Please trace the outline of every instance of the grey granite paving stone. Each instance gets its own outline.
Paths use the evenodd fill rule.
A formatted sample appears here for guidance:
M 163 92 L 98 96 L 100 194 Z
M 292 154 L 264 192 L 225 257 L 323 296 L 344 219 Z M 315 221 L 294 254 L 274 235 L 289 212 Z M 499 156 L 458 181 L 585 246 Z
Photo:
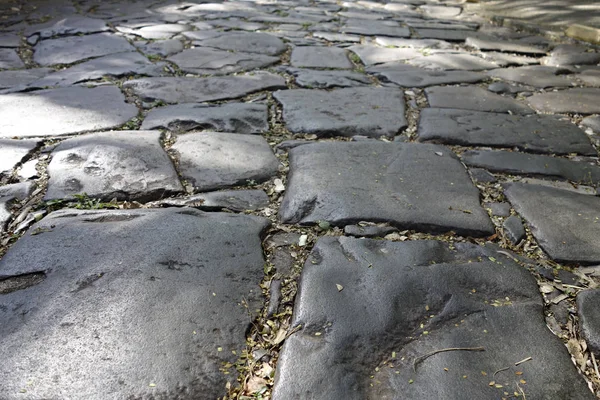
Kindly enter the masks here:
M 600 354 L 600 310 L 597 305 L 600 301 L 600 289 L 590 289 L 580 291 L 577 295 L 577 308 L 580 324 L 580 331 L 587 344 L 593 353 Z
M 36 45 L 34 48 L 33 60 L 40 65 L 45 66 L 60 64 L 68 64 L 87 59 L 116 53 L 129 52 L 135 50 L 125 38 L 107 33 L 100 33 L 90 35 L 69 37 L 45 40 Z
M 499 67 L 496 63 L 484 59 L 468 53 L 444 53 L 443 52 L 425 56 L 421 55 L 417 57 L 412 58 L 407 61 L 408 63 L 420 68 L 434 70 L 463 70 L 478 71 L 491 69 Z
M 510 216 L 511 207 L 509 203 L 503 202 L 493 202 L 491 203 L 486 203 L 485 202 L 484 207 L 490 209 L 493 215 L 502 217 L 506 217 Z
M 402 87 L 424 87 L 443 84 L 470 83 L 474 83 L 488 79 L 485 74 L 471 71 L 446 71 L 428 70 L 397 62 L 380 64 L 367 70 L 370 73 L 385 81 L 392 82 Z
M 473 47 L 479 50 L 507 52 L 534 55 L 546 54 L 545 50 L 538 47 L 513 41 L 498 40 L 474 37 L 468 37 L 464 43 L 468 46 Z
M 560 68 L 544 66 L 522 66 L 524 67 L 495 69 L 488 72 L 488 75 L 508 81 L 515 82 L 539 88 L 558 88 L 575 86 L 575 79 L 559 75 L 565 70 Z
M 596 264 L 600 262 L 600 243 L 598 239 L 600 232 L 600 217 L 598 213 L 600 206 L 600 198 L 592 195 L 581 194 L 570 191 L 544 186 L 519 183 L 504 184 L 504 193 L 515 209 L 528 223 L 535 238 L 546 253 L 557 262 L 566 263 Z
M 491 222 L 479 202 L 479 193 L 470 180 L 465 169 L 452 152 L 443 146 L 394 142 L 362 141 L 358 142 L 335 142 L 307 144 L 294 148 L 289 152 L 290 168 L 286 193 L 280 209 L 279 218 L 284 223 L 308 225 L 324 220 L 335 226 L 341 226 L 362 221 L 387 223 L 400 229 L 412 229 L 428 232 L 439 232 L 454 231 L 461 235 L 476 236 L 489 236 L 494 230 Z
M 167 60 L 177 65 L 183 72 L 202 75 L 208 74 L 221 75 L 261 68 L 277 63 L 279 58 L 266 55 L 238 51 L 234 52 L 210 48 L 199 47 L 185 50 L 175 55 L 170 56 Z
M 500 67 L 532 65 L 539 64 L 539 59 L 531 57 L 518 55 L 514 54 L 497 52 L 485 52 L 484 54 L 485 58 L 496 63 Z
M 424 89 L 430 106 L 434 108 L 448 108 L 500 113 L 527 114 L 532 114 L 533 110 L 509 97 L 504 97 L 490 92 L 480 87 L 472 86 L 450 87 L 452 86 L 438 86 Z
M 17 183 L 0 186 L 0 234 L 4 232 L 7 224 L 13 216 L 10 209 L 11 205 L 14 201 L 21 201 L 27 198 L 33 191 L 33 182 L 20 182 L 22 183 Z
M 377 21 L 353 19 L 354 20 L 348 20 L 345 25 L 340 28 L 340 32 L 348 34 L 355 34 L 367 36 L 385 36 L 407 38 L 411 36 L 410 31 L 407 27 L 401 27 L 396 21 Z
M 316 70 L 292 68 L 285 68 L 284 71 L 294 76 L 296 84 L 304 88 L 315 88 L 319 89 L 338 88 L 362 86 L 372 84 L 371 79 L 366 75 L 358 72 L 348 71 L 322 70 Z
M 0 32 L 0 48 L 16 48 L 20 46 L 21 45 L 21 41 L 20 37 L 16 33 L 8 32 Z
M 464 30 L 471 31 L 473 36 L 476 26 L 472 26 L 465 23 L 458 22 L 458 23 L 451 20 L 434 20 L 412 19 L 414 20 L 406 21 L 407 25 L 414 29 L 446 30 L 451 31 L 462 31 Z
M 168 39 L 164 40 L 150 41 L 144 44 L 143 43 L 135 42 L 134 45 L 143 53 L 147 55 L 156 56 L 160 56 L 165 57 L 181 52 L 184 48 L 183 42 L 178 39 Z
M 484 168 L 493 172 L 499 172 L 517 175 L 522 175 L 538 177 L 543 177 L 569 181 L 592 186 L 598 186 L 600 183 L 600 167 L 594 163 L 582 161 L 574 161 L 566 159 L 541 155 L 507 151 L 473 150 L 468 150 L 462 154 L 461 158 L 463 162 L 469 166 Z
M 340 48 L 324 46 L 303 46 L 301 47 L 297 47 L 292 50 L 290 64 L 295 67 L 318 68 L 352 69 L 353 65 L 348 58 L 346 50 Z
M 32 68 L 34 69 L 0 71 L 0 94 L 23 90 L 25 89 L 28 84 L 41 78 L 51 72 L 53 72 L 53 70 L 49 68 Z
M 224 50 L 229 50 L 263 54 L 272 56 L 281 54 L 286 51 L 287 47 L 281 39 L 267 33 L 255 32 L 232 32 L 230 33 L 225 33 L 219 36 L 201 41 L 200 44 L 203 46 L 218 48 Z
M 260 136 L 228 133 L 209 132 L 181 134 L 171 149 L 178 153 L 180 174 L 191 183 L 196 191 L 202 192 L 226 188 L 234 186 L 261 183 L 270 179 L 278 172 L 279 162 L 265 139 Z
M 104 32 L 110 29 L 103 20 L 76 15 L 67 15 L 69 16 L 54 19 L 42 24 L 29 26 L 24 32 L 24 36 L 29 37 L 38 34 L 40 39 L 46 39 L 54 37 L 67 36 Z
M 69 198 L 77 194 L 85 193 L 92 198 L 99 198 L 107 201 L 113 199 L 142 202 L 156 200 L 166 196 L 182 193 L 183 189 L 171 160 L 160 144 L 160 131 L 111 131 L 84 135 L 68 139 L 60 143 L 52 152 L 52 159 L 48 167 L 49 182 L 48 189 L 44 198 L 48 200 Z
M 226 191 L 210 192 L 197 194 L 181 198 L 172 198 L 159 201 L 157 204 L 162 206 L 191 207 L 206 211 L 215 211 L 225 209 L 236 212 L 253 211 L 265 208 L 269 205 L 269 196 L 262 190 L 224 190 Z
M 313 32 L 312 36 L 316 38 L 320 38 L 332 42 L 342 42 L 359 43 L 361 39 L 360 40 L 360 35 L 354 35 L 346 34 L 331 32 Z
M 581 45 L 571 45 L 567 44 L 557 46 L 550 52 L 549 56 L 544 59 L 543 63 L 547 65 L 554 66 L 577 65 L 587 65 L 598 64 L 600 61 L 600 53 L 592 52 L 588 52 L 588 47 Z
M 90 60 L 56 72 L 50 73 L 28 85 L 29 88 L 62 87 L 93 80 L 97 80 L 106 77 L 112 77 L 117 78 L 127 76 L 137 75 L 156 76 L 165 74 L 162 69 L 163 65 L 158 64 L 154 64 L 138 52 L 129 52 L 109 55 Z
M 194 41 L 194 44 L 202 44 L 202 41 L 209 39 L 216 38 L 225 34 L 225 32 L 221 30 L 202 30 L 198 31 L 187 31 L 182 33 L 182 36 L 189 39 Z
M 503 229 L 505 234 L 513 245 L 517 245 L 524 238 L 526 233 L 523 224 L 521 220 L 518 216 L 512 215 L 506 219 L 503 223 Z
M 0 174 L 10 173 L 17 164 L 21 162 L 35 150 L 39 146 L 39 141 L 35 140 L 22 140 L 0 139 Z
M 595 132 L 600 133 L 600 116 L 588 116 L 581 121 L 581 125 L 585 127 L 590 128 Z
M 26 137 L 55 136 L 118 127 L 137 115 L 138 111 L 134 105 L 125 103 L 125 98 L 119 89 L 114 86 L 103 86 L 94 88 L 75 87 L 45 90 L 26 93 L 0 94 L 0 119 L 2 123 L 0 130 L 0 137 Z
M 515 94 L 521 92 L 525 90 L 522 86 L 517 86 L 508 84 L 504 82 L 495 82 L 488 85 L 487 89 L 492 92 L 494 93 L 501 94 Z
M 422 56 L 420 51 L 410 48 L 387 48 L 370 45 L 355 45 L 348 48 L 353 52 L 357 54 L 363 63 L 368 66 L 378 64 L 390 62 L 407 60 Z
M 515 147 L 521 150 L 536 153 L 546 153 L 563 154 L 576 153 L 586 155 L 597 155 L 596 151 L 583 131 L 570 122 L 556 119 L 552 116 L 542 115 L 535 115 L 526 116 L 453 109 L 426 108 L 421 111 L 418 126 L 419 141 L 431 141 L 454 145 L 508 147 Z
M 150 40 L 165 39 L 170 39 L 176 35 L 192 29 L 189 25 L 180 24 L 159 24 L 147 26 L 137 29 L 132 32 L 133 34 Z
M 486 170 L 485 169 L 475 168 L 470 168 L 469 171 L 470 175 L 474 182 L 487 183 L 493 183 L 497 182 L 497 178 L 492 174 Z
M 463 42 L 469 37 L 473 35 L 473 30 L 461 30 L 439 29 L 435 29 L 419 28 L 414 30 L 418 38 L 423 39 L 435 39 L 454 42 Z
M 124 82 L 123 87 L 131 88 L 136 95 L 140 97 L 142 101 L 150 102 L 160 100 L 169 103 L 185 103 L 224 100 L 239 98 L 258 91 L 267 90 L 286 89 L 285 81 L 281 76 L 264 72 L 256 72 L 256 73 L 224 77 L 196 78 L 175 77 L 155 78 L 143 78 Z
M 592 88 L 573 88 L 554 92 L 538 93 L 528 98 L 530 106 L 540 112 L 547 113 L 568 113 L 591 114 L 600 113 L 600 89 Z
M 267 106 L 263 104 L 237 103 L 230 103 L 212 106 L 194 103 L 185 103 L 176 105 L 155 108 L 149 111 L 142 124 L 141 129 L 168 129 L 172 131 L 185 131 L 195 129 L 199 129 L 246 134 L 258 134 L 266 132 L 269 128 L 267 118 Z
M 439 19 L 450 18 L 458 16 L 462 11 L 462 7 L 455 7 L 439 5 L 421 5 L 418 9 L 422 11 L 424 15 L 433 18 Z
M 453 251 L 445 243 L 434 241 L 395 242 L 341 237 L 325 237 L 319 239 L 302 272 L 291 326 L 301 326 L 300 330 L 286 339 L 278 362 L 272 399 L 436 399 L 499 399 L 505 391 L 518 391 L 514 372 L 521 371 L 528 384 L 521 386 L 529 398 L 594 399 L 593 395 L 571 362 L 570 356 L 562 342 L 547 329 L 544 317 L 544 309 L 535 279 L 523 268 L 491 247 L 483 247 L 467 243 L 458 243 Z M 484 351 L 447 351 L 424 357 L 432 352 L 455 347 L 483 347 Z M 523 359 L 523 355 L 533 358 L 515 368 L 514 363 Z M 500 366 L 510 366 L 509 371 L 495 373 Z M 501 389 L 488 385 L 491 380 L 503 385 Z
M 278 91 L 273 94 L 276 100 L 283 105 L 283 117 L 287 128 L 294 133 L 300 133 L 315 134 L 321 137 L 328 136 L 342 136 L 351 137 L 355 135 L 362 135 L 372 137 L 378 137 L 382 136 L 393 137 L 408 125 L 404 116 L 405 105 L 402 91 L 395 88 L 383 88 L 362 87 L 338 89 L 331 91 L 324 91 L 305 89 Z
M 402 38 L 380 37 L 375 38 L 375 43 L 381 46 L 388 47 L 386 46 L 404 47 L 421 49 L 425 48 L 438 49 L 450 49 L 454 47 L 451 43 L 440 40 L 432 39 L 408 39 Z
M 575 76 L 578 79 L 586 86 L 595 87 L 600 87 L 600 69 L 596 70 L 591 69 L 593 70 L 586 70 Z
M 261 295 L 259 284 L 263 276 L 263 259 L 260 237 L 269 222 L 258 217 L 220 213 L 204 213 L 194 209 L 169 208 L 151 210 L 93 211 L 65 210 L 54 212 L 31 229 L 36 235 L 27 234 L 16 243 L 0 262 L 0 277 L 9 277 L 34 273 L 43 274 L 39 284 L 0 296 L 0 345 L 3 350 L 3 362 L 0 366 L 1 396 L 7 398 L 22 397 L 24 387 L 29 398 L 84 398 L 88 399 L 145 398 L 213 399 L 226 395 L 226 382 L 236 383 L 237 373 L 233 368 L 227 376 L 221 372 L 225 363 L 234 363 L 245 346 L 245 337 L 252 321 L 247 309 L 239 304 L 246 301 L 250 310 L 260 307 Z
M 238 19 L 232 19 L 228 19 L 212 20 L 209 21 L 210 25 L 217 27 L 221 27 L 240 30 L 255 31 L 266 29 L 267 26 L 263 24 L 250 22 Z
M 23 62 L 20 58 L 16 50 L 7 48 L 0 48 L 0 69 L 6 69 L 25 68 L 25 64 Z
M 358 225 L 346 225 L 344 228 L 344 234 L 349 236 L 362 237 L 374 238 L 378 237 L 382 238 L 391 233 L 399 231 L 396 227 L 384 226 L 371 225 L 363 226 L 356 224 Z

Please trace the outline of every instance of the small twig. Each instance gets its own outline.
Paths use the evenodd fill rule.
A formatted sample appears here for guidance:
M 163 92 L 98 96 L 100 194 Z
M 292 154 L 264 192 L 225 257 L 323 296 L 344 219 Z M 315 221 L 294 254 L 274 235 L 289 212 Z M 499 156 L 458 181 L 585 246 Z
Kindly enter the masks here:
M 496 374 L 503 371 L 507 370 L 511 367 L 504 367 L 506 368 L 502 368 L 494 372 L 493 377 L 495 379 Z
M 446 348 L 438 350 L 432 352 L 416 358 L 415 359 L 413 363 L 413 369 L 416 373 L 416 368 L 418 363 L 423 361 L 427 358 L 436 354 L 444 352 L 455 351 L 485 351 L 484 347 L 464 348 L 458 347 L 460 348 Z
M 595 373 L 598 378 L 599 380 L 600 378 L 600 372 L 599 372 L 597 363 L 593 352 L 591 351 L 590 351 L 593 364 Z
M 532 357 L 528 357 L 524 359 L 515 363 L 515 366 L 517 366 L 525 362 L 532 360 Z
M 523 397 L 523 400 L 526 400 L 526 395 L 523 389 L 519 386 L 519 385 L 517 381 L 516 385 L 520 392 Z

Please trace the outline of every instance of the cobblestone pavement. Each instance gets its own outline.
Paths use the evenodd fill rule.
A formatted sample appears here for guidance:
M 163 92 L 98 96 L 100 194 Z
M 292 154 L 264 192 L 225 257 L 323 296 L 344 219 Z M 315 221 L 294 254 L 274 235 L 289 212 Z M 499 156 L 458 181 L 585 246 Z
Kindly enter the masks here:
M 324 399 L 594 399 L 600 392 L 600 306 L 600 163 L 600 52 L 587 44 L 559 42 L 534 34 L 497 26 L 464 10 L 460 2 L 405 0 L 387 2 L 315 0 L 171 1 L 0 1 L 0 399 Z

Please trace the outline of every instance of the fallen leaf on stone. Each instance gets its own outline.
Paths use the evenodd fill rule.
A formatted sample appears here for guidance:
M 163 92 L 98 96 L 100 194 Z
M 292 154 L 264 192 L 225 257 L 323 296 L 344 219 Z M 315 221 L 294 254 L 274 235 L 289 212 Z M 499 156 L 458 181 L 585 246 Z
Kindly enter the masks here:
M 274 190 L 279 193 L 285 191 L 285 187 L 281 179 L 275 179 L 274 182 L 275 187 Z
M 435 154 L 439 156 L 443 156 L 443 153 L 441 152 L 435 152 Z
M 273 345 L 277 345 L 285 340 L 285 339 L 287 335 L 287 330 L 283 329 L 280 329 L 277 333 L 276 337 L 273 339 L 272 343 Z
M 301 246 L 305 246 L 307 242 L 308 236 L 306 235 L 301 235 L 299 239 L 298 245 Z
M 336 286 L 339 292 L 341 292 L 344 288 L 342 285 L 338 284 L 336 284 Z
M 540 291 L 543 293 L 547 293 L 545 294 L 551 293 L 555 290 L 554 286 L 551 285 L 546 283 L 542 283 L 540 286 Z
M 248 394 L 259 392 L 262 388 L 266 386 L 267 382 L 266 380 L 258 376 L 252 376 L 247 383 L 245 389 Z

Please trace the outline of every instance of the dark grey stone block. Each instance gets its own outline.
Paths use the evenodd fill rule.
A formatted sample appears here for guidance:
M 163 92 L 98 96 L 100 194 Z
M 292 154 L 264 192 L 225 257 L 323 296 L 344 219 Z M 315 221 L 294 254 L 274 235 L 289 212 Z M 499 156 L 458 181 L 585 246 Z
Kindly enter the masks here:
M 15 50 L 6 48 L 0 48 L 0 70 L 4 69 L 25 68 L 25 65 Z
M 347 51 L 341 48 L 325 46 L 303 46 L 299 47 L 296 47 L 292 50 L 290 64 L 295 67 L 318 68 L 352 69 L 353 65 L 348 58 Z
M 592 88 L 574 88 L 554 92 L 538 93 L 528 98 L 529 105 L 538 111 L 546 113 L 568 113 L 591 114 L 600 113 L 600 89 Z
M 26 28 L 24 32 L 24 36 L 29 37 L 33 35 L 39 35 L 39 39 L 46 39 L 55 37 L 66 36 L 104 32 L 110 29 L 105 22 L 100 19 L 87 17 L 76 15 L 68 15 L 68 16 L 51 20 L 42 24 L 33 25 Z
M 473 86 L 455 87 L 445 86 L 427 88 L 425 91 L 430 106 L 436 108 L 443 108 L 464 109 L 476 111 L 522 114 L 532 114 L 533 110 L 511 98 L 494 94 L 482 88 Z
M 239 51 L 233 52 L 205 47 L 198 47 L 185 50 L 167 59 L 177 65 L 183 72 L 188 73 L 202 75 L 210 74 L 217 75 L 223 75 L 265 67 L 277 63 L 279 58 L 266 55 Z
M 515 53 L 534 55 L 546 54 L 545 50 L 538 47 L 514 41 L 509 41 L 487 38 L 470 37 L 466 39 L 465 44 L 480 50 L 491 51 L 495 51 Z
M 525 236 L 526 232 L 522 222 L 520 218 L 516 215 L 512 215 L 505 220 L 503 224 L 504 233 L 508 238 L 511 242 L 514 245 L 518 244 Z
M 211 38 L 206 39 L 200 42 L 199 45 L 226 50 L 238 51 L 263 54 L 268 55 L 278 55 L 286 51 L 287 47 L 283 41 L 275 36 L 266 33 L 254 32 L 230 32 Z
M 600 302 L 600 289 L 590 289 L 580 291 L 577 295 L 577 308 L 580 321 L 580 328 L 582 336 L 586 341 L 591 351 L 596 355 L 600 355 L 600 309 L 598 305 Z
M 522 66 L 524 67 L 495 69 L 488 72 L 490 76 L 512 82 L 515 82 L 539 88 L 546 88 L 551 87 L 555 88 L 570 87 L 575 85 L 576 79 L 568 78 L 559 74 L 565 70 L 559 68 L 546 66 Z
M 337 88 L 352 87 L 370 85 L 372 82 L 369 76 L 358 72 L 348 71 L 322 70 L 316 70 L 292 68 L 285 68 L 284 71 L 294 76 L 297 84 L 304 88 L 315 88 L 320 89 Z
M 35 69 L 17 70 L 12 70 L 0 71 L 0 94 L 21 91 L 26 89 L 27 85 L 54 71 L 49 68 L 33 68 Z
M 225 209 L 237 212 L 252 211 L 262 209 L 268 206 L 269 202 L 269 198 L 263 190 L 227 190 L 225 191 L 211 192 L 198 194 L 181 198 L 173 198 L 162 200 L 155 203 L 158 205 L 164 206 L 187 207 L 193 207 L 201 210 L 210 211 Z
M 384 63 L 368 69 L 369 73 L 374 74 L 385 81 L 392 82 L 402 87 L 424 87 L 445 84 L 468 83 L 475 83 L 487 79 L 486 75 L 482 73 L 469 71 L 447 71 L 427 70 L 400 63 Z
M 394 227 L 385 226 L 369 225 L 365 226 L 357 225 L 346 225 L 344 228 L 344 234 L 349 236 L 362 237 L 372 238 L 379 237 L 384 237 L 388 234 L 399 231 Z

